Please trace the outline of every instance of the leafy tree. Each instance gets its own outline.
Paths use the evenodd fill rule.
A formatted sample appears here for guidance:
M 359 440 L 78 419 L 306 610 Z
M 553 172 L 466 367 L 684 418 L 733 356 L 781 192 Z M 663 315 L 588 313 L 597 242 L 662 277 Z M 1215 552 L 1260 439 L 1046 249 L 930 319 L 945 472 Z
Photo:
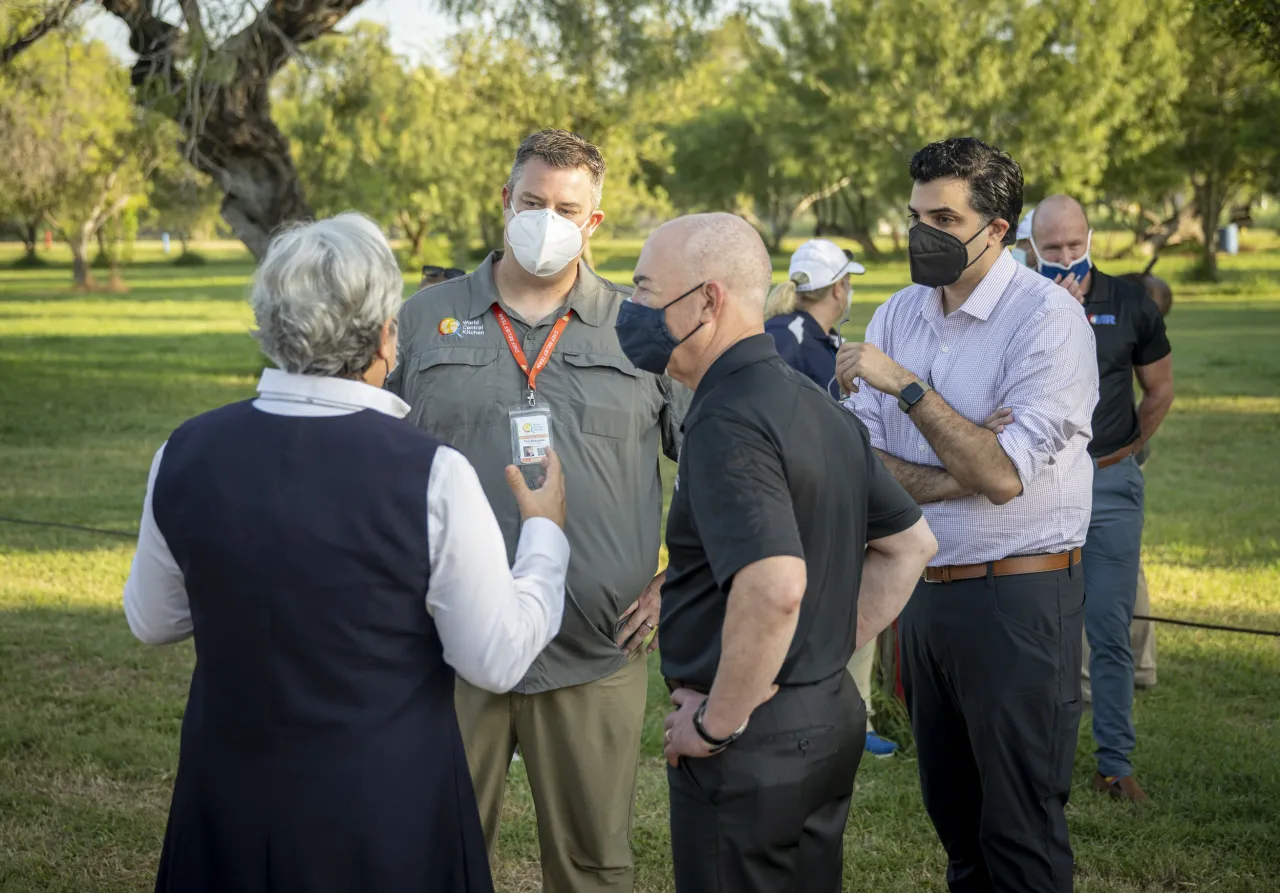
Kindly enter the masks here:
M 1265 60 L 1280 69 L 1280 0 L 1198 0 L 1201 9 L 1233 43 L 1248 45 Z
M 5 158 L 0 177 L 12 182 L 16 210 L 28 221 L 40 214 L 70 246 L 74 261 L 74 283 L 82 288 L 90 285 L 88 250 L 101 228 L 145 192 L 146 179 L 157 163 L 165 148 L 155 117 L 138 112 L 132 104 L 127 74 L 101 44 L 72 39 L 42 41 L 13 60 L 1 73 L 6 87 L 0 94 L 0 145 L 6 153 L 32 153 Z
M 1276 122 L 1280 121 L 1280 87 L 1274 70 L 1255 52 L 1222 33 L 1200 14 L 1189 22 L 1185 32 L 1190 51 L 1186 60 L 1187 88 L 1175 106 L 1178 124 L 1169 151 L 1174 162 L 1190 177 L 1202 233 L 1201 269 L 1206 278 L 1217 279 L 1216 235 L 1224 208 L 1252 187 L 1280 183 L 1280 142 L 1276 137 Z
M 221 220 L 219 209 L 222 193 L 216 183 L 190 166 L 175 152 L 163 160 L 151 179 L 147 194 L 147 206 L 142 214 L 147 226 L 171 233 L 179 239 L 182 257 L 187 254 L 189 240 L 209 237 L 218 231 Z
M 158 113 L 177 123 L 183 136 L 185 157 L 198 170 L 214 178 L 224 192 L 222 214 L 235 233 L 255 255 L 264 251 L 272 231 L 283 223 L 311 216 L 285 138 L 272 119 L 269 92 L 272 78 L 300 48 L 329 32 L 363 0 L 273 0 L 259 4 L 252 0 L 176 0 L 172 5 L 154 0 L 97 0 L 98 4 L 129 27 L 131 49 L 139 56 L 129 75 L 139 110 Z M 40 26 L 17 40 L 28 47 L 53 28 Z M 51 9 L 64 0 L 44 0 Z

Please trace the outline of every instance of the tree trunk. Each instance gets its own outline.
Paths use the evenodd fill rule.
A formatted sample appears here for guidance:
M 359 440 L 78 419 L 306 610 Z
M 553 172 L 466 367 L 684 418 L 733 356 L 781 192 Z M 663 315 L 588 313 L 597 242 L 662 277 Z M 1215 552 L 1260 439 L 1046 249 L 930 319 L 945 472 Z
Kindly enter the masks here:
M 841 189 L 840 195 L 848 211 L 851 223 L 850 232 L 851 236 L 863 249 L 868 259 L 873 260 L 879 260 L 881 255 L 874 242 L 871 231 L 871 221 L 868 220 L 867 202 L 865 194 L 858 193 L 856 204 L 848 189 Z
M 241 106 L 229 97 L 224 97 L 225 104 L 218 115 L 206 122 L 197 141 L 196 167 L 215 178 L 225 192 L 221 208 L 222 215 L 234 233 L 258 259 L 263 256 L 273 234 L 285 224 L 312 216 L 292 159 L 287 141 L 270 117 L 264 85 L 261 91 L 261 99 L 249 99 Z
M 73 280 L 75 288 L 82 290 L 92 289 L 93 283 L 90 273 L 88 254 L 89 245 L 92 237 L 86 229 L 82 228 L 77 232 L 69 236 L 68 241 L 73 257 Z
M 863 249 L 866 258 L 870 260 L 879 260 L 881 256 L 879 249 L 875 244 L 873 236 L 869 228 L 864 226 L 856 226 L 849 236 Z
M 1225 200 L 1224 192 L 1211 177 L 1206 177 L 1205 181 L 1197 186 L 1197 206 L 1203 238 L 1201 249 L 1201 271 L 1203 276 L 1210 281 L 1218 281 L 1217 258 L 1217 230 Z
M 180 256 L 185 256 L 188 250 L 188 237 L 185 231 L 180 230 L 177 234 L 180 242 L 181 250 Z
M 28 264 L 36 262 L 39 233 L 38 227 L 39 219 L 26 222 L 21 228 L 21 236 L 24 248 L 25 260 Z

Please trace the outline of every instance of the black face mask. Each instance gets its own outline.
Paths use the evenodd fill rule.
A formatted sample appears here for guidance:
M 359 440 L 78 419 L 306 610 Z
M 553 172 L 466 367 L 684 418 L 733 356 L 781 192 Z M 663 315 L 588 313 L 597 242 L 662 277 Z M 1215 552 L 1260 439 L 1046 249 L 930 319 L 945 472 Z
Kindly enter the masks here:
M 965 270 L 985 254 L 986 248 L 973 261 L 968 261 L 967 246 L 986 230 L 989 223 L 980 228 L 969 240 L 963 242 L 956 236 L 921 222 L 916 223 L 910 230 L 908 250 L 911 280 L 917 284 L 937 288 L 953 285 Z
M 677 339 L 671 332 L 665 320 L 665 310 L 704 287 L 704 281 L 661 308 L 650 308 L 628 300 L 622 303 L 615 324 L 615 328 L 620 346 L 629 360 L 639 369 L 659 375 L 664 374 L 673 351 L 702 327 L 701 323 L 683 338 Z

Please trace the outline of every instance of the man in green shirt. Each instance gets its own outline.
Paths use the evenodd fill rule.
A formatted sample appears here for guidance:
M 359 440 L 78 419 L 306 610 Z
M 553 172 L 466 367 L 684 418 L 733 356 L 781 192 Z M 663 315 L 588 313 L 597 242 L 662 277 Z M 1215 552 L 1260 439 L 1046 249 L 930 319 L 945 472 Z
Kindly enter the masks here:
M 476 469 L 514 561 L 521 517 L 503 475 L 506 465 L 535 460 L 549 439 L 562 460 L 573 511 L 566 528 L 571 550 L 562 630 L 511 694 L 493 695 L 459 680 L 455 702 L 490 853 L 496 839 L 508 767 L 517 744 L 526 763 L 538 818 L 544 888 L 549 893 L 633 890 L 634 871 L 629 842 L 638 752 L 647 688 L 645 654 L 656 646 L 662 576 L 656 577 L 662 504 L 658 450 L 675 459 L 688 392 L 665 377 L 642 372 L 624 357 L 613 324 L 629 291 L 598 276 L 580 258 L 585 242 L 604 218 L 600 206 L 605 163 L 596 147 L 565 131 L 542 131 L 522 142 L 502 197 L 506 226 L 504 251 L 495 251 L 472 274 L 433 286 L 409 299 L 400 315 L 400 362 L 387 386 L 413 406 L 408 419 L 461 451 Z

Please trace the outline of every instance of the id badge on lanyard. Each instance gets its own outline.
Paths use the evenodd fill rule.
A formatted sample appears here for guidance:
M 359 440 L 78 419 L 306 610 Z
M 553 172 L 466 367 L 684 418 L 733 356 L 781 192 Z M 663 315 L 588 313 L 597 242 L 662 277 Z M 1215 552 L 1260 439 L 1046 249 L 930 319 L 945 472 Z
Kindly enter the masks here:
M 493 311 L 513 356 L 520 368 L 527 375 L 528 389 L 524 402 L 508 409 L 511 433 L 512 463 L 526 472 L 526 477 L 540 469 L 542 460 L 550 449 L 554 448 L 551 408 L 537 395 L 537 378 L 548 362 L 560 337 L 568 324 L 571 314 L 567 311 L 553 326 L 535 361 L 530 365 L 509 318 L 496 303 Z

